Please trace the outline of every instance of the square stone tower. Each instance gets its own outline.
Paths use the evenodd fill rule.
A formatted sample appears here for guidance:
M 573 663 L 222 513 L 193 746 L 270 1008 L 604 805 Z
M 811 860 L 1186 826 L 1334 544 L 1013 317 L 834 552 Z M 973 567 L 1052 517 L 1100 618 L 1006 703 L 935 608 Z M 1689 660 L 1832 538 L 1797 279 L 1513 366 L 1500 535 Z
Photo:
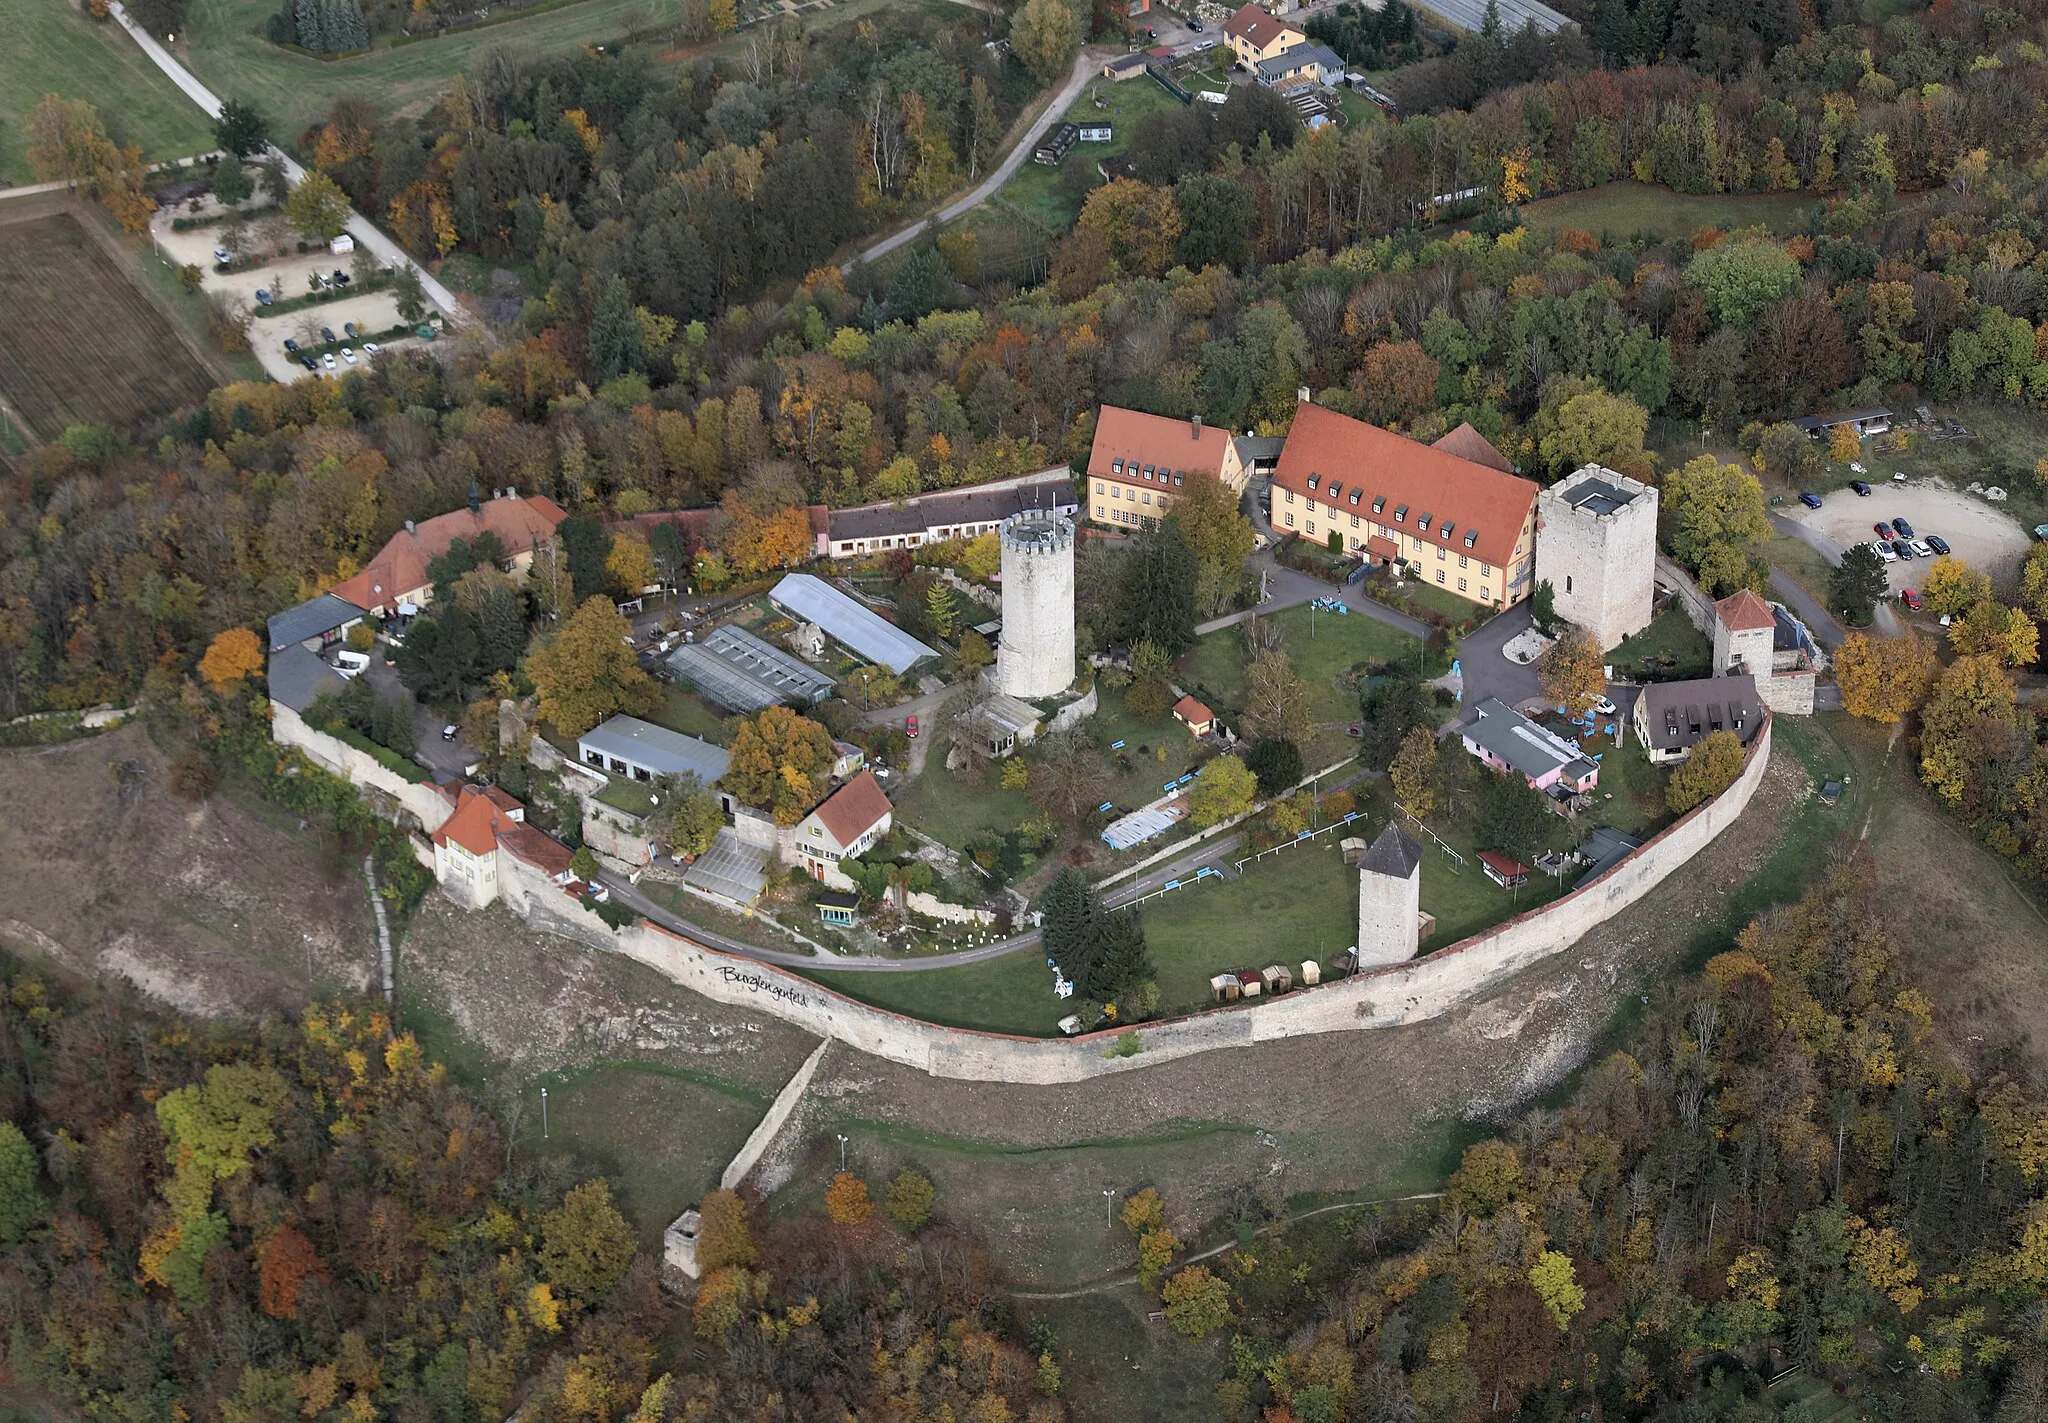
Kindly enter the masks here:
M 1418 953 L 1420 934 L 1420 868 L 1423 848 L 1390 821 L 1359 862 L 1358 967 L 1365 968 L 1408 961 Z
M 1770 606 L 1754 592 L 1745 589 L 1715 603 L 1712 676 L 1747 673 L 1757 678 L 1761 687 L 1772 675 L 1776 622 Z
M 1590 631 L 1607 651 L 1650 624 L 1653 609 L 1658 493 L 1654 488 L 1598 465 L 1586 465 L 1539 494 L 1535 577 L 1551 586 L 1556 614 Z

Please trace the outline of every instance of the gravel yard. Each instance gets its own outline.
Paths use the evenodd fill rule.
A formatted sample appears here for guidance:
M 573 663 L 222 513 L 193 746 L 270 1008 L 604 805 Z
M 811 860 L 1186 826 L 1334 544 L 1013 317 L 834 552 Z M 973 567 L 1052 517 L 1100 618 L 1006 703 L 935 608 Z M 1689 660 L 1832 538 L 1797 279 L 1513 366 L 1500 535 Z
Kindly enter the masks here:
M 2030 541 L 2028 533 L 2003 507 L 1934 479 L 1915 479 L 1905 483 L 1878 483 L 1872 495 L 1864 498 L 1844 488 L 1825 495 L 1822 509 L 1814 510 L 1790 501 L 1775 511 L 1843 547 L 1876 539 L 1873 524 L 1905 516 L 1919 539 L 1938 534 L 1950 544 L 1954 555 L 1990 574 L 2000 591 L 2011 592 Z M 1886 565 L 1892 591 L 1920 585 L 1927 563 L 1915 558 Z

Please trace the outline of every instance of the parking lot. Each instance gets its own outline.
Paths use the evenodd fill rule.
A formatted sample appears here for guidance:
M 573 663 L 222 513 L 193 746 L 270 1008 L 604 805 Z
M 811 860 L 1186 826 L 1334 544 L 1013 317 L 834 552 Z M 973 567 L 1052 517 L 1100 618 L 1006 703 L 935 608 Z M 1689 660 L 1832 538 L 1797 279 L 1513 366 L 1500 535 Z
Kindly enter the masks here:
M 282 343 L 285 338 L 295 339 L 303 348 L 322 344 L 322 328 L 332 329 L 338 338 L 355 348 L 360 358 L 368 359 L 359 341 L 350 341 L 345 332 L 345 323 L 354 322 L 360 331 L 374 332 L 386 329 L 399 321 L 394 298 L 386 291 L 336 300 L 281 316 L 252 318 L 249 329 L 253 350 L 273 379 L 286 383 L 309 376 L 296 357 L 285 353 Z M 419 344 L 413 337 L 379 344 L 386 351 Z M 338 376 L 350 368 L 337 354 L 335 370 L 326 373 Z
M 1932 479 L 1916 479 L 1903 483 L 1880 483 L 1867 498 L 1844 488 L 1825 495 L 1821 509 L 1810 509 L 1791 501 L 1774 512 L 1821 535 L 1841 549 L 1858 542 L 1875 541 L 1874 524 L 1905 517 L 1919 540 L 1934 534 L 1948 541 L 1953 555 L 1990 574 L 1996 587 L 2009 594 L 2017 579 L 2019 566 L 2029 548 L 2029 534 L 2000 506 Z M 1890 590 L 1920 587 L 1929 561 L 1915 558 L 1886 564 Z

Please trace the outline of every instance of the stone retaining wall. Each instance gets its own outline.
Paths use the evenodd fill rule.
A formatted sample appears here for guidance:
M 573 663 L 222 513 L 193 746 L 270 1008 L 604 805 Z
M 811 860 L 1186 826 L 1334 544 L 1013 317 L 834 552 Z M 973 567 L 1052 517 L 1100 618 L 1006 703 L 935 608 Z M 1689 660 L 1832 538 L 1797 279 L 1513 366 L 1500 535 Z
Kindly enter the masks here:
M 413 817 L 427 834 L 437 830 L 453 811 L 451 805 L 430 783 L 415 783 L 391 771 L 367 754 L 309 726 L 298 713 L 282 703 L 271 700 L 273 740 L 300 748 L 316 765 L 364 789 L 380 793 Z
M 1689 813 L 1591 884 L 1433 955 L 1256 1003 L 1141 1026 L 1143 1052 L 1129 1057 L 1105 1057 L 1115 1030 L 1064 1040 L 1043 1040 L 941 1027 L 869 1007 L 773 966 L 714 951 L 646 922 L 613 932 L 537 872 L 516 862 L 500 886 L 505 898 L 534 927 L 633 957 L 701 996 L 774 1014 L 805 1029 L 877 1056 L 946 1078 L 1051 1085 L 1137 1069 L 1203 1052 L 1307 1034 L 1388 1027 L 1428 1019 L 1578 941 L 1584 934 L 1645 896 L 1740 818 L 1765 773 L 1773 744 L 1769 719 L 1752 744 L 1743 774 L 1721 796 Z

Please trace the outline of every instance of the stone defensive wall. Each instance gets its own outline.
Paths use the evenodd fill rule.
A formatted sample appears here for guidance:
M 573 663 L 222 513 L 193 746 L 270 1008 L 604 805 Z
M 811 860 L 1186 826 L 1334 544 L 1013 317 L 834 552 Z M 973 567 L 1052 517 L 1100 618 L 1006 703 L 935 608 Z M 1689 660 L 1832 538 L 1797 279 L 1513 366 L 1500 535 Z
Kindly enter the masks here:
M 1771 754 L 1773 726 L 1767 716 L 1738 779 L 1721 795 L 1685 815 L 1588 886 L 1428 956 L 1253 1004 L 1241 1004 L 1137 1026 L 1143 1051 L 1123 1058 L 1104 1055 L 1121 1032 L 1109 1030 L 1057 1041 L 942 1027 L 865 1005 L 780 968 L 712 950 L 644 920 L 622 931 L 610 930 L 541 875 L 515 861 L 500 890 L 531 926 L 631 957 L 659 971 L 682 987 L 718 1002 L 763 1011 L 850 1047 L 945 1078 L 1046 1086 L 1139 1069 L 1203 1052 L 1308 1034 L 1391 1027 L 1432 1018 L 1578 941 L 1586 933 L 1643 898 L 1740 818 L 1762 779 Z

